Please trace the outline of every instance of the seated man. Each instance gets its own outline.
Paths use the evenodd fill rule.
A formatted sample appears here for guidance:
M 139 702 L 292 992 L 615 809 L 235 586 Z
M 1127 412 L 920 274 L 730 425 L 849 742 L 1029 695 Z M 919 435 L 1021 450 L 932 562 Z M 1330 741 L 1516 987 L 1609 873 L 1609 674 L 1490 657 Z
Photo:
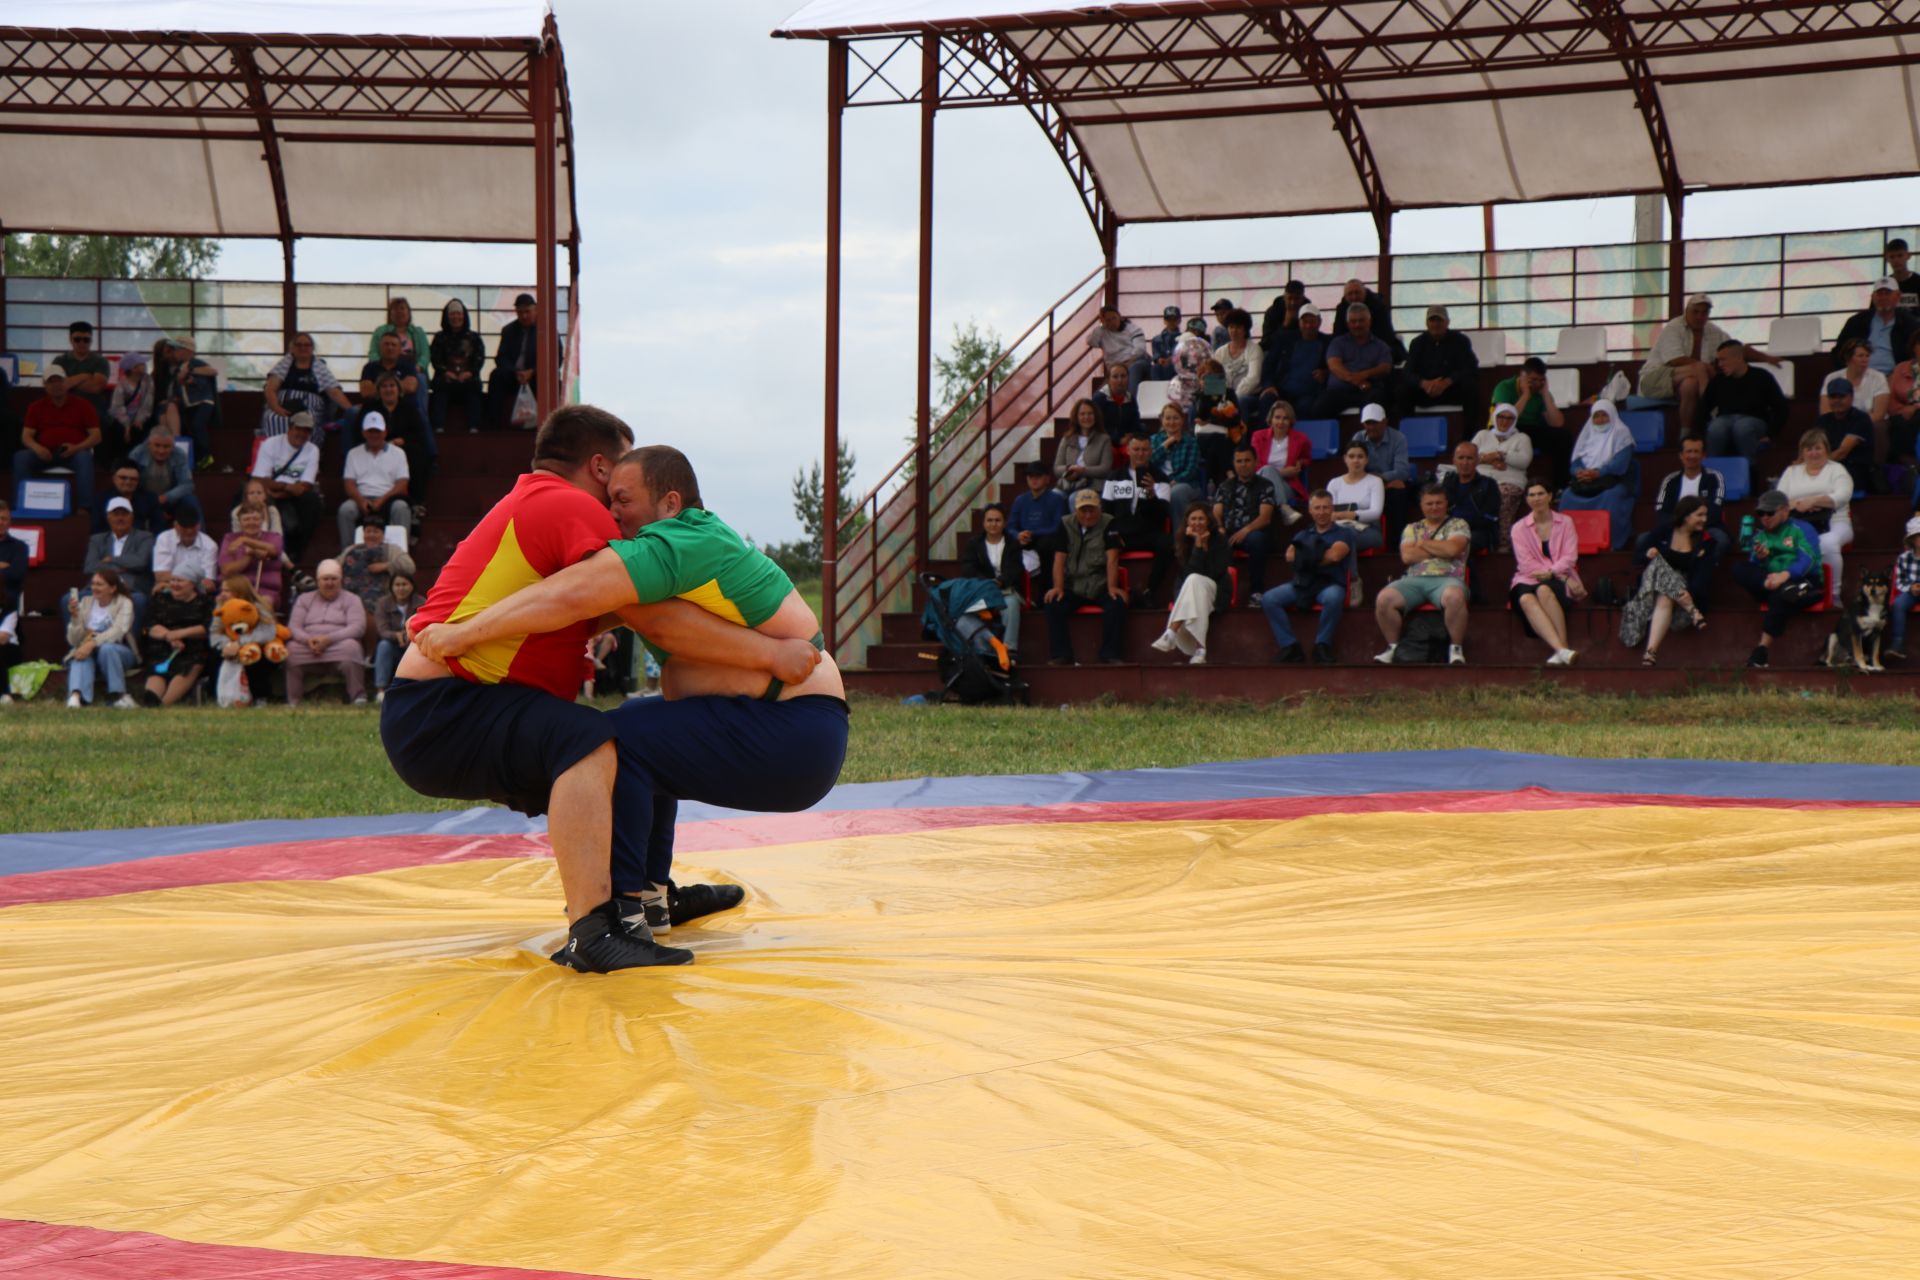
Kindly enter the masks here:
M 1699 408 L 1706 420 L 1706 450 L 1713 456 L 1741 456 L 1754 463 L 1767 442 L 1786 422 L 1788 406 L 1780 387 L 1768 371 L 1751 368 L 1743 343 L 1729 339 L 1721 344 L 1714 356 L 1717 369 L 1701 394 Z
M 382 376 L 391 376 L 396 379 L 401 396 L 413 406 L 424 424 L 425 415 L 418 412 L 417 399 L 422 382 L 415 359 L 402 354 L 403 340 L 401 334 L 389 328 L 374 341 L 378 355 L 363 365 L 359 381 L 361 405 L 372 405 L 378 397 L 377 385 Z
M 279 513 L 287 554 L 297 562 L 301 560 L 324 515 L 320 488 L 320 450 L 312 441 L 314 425 L 311 414 L 303 410 L 291 415 L 286 433 L 262 439 L 250 474 L 265 481 L 269 498 Z
M 365 442 L 349 451 L 344 463 L 343 480 L 347 497 L 337 511 L 339 541 L 342 548 L 353 544 L 354 533 L 368 515 L 379 514 L 389 523 L 411 528 L 412 514 L 408 498 L 409 464 L 404 452 L 388 444 L 386 419 L 377 411 L 367 413 L 360 424 Z
M 1806 522 L 1792 517 L 1787 496 L 1777 489 L 1764 492 L 1757 501 L 1756 526 L 1748 556 L 1732 564 L 1733 579 L 1765 606 L 1761 636 L 1747 663 L 1750 668 L 1768 668 L 1771 641 L 1784 633 L 1791 615 L 1823 600 L 1826 594 L 1817 533 Z
M 1854 404 L 1854 387 L 1846 377 L 1835 375 L 1826 384 L 1824 399 L 1828 410 L 1818 417 L 1814 425 L 1826 435 L 1832 460 L 1841 462 L 1847 469 L 1857 489 L 1872 491 L 1874 478 L 1873 453 L 1874 425 L 1869 415 Z
M 1417 473 L 1410 460 L 1408 444 L 1403 433 L 1388 425 L 1385 408 L 1371 403 L 1360 412 L 1361 428 L 1353 434 L 1349 443 L 1363 446 L 1368 453 L 1367 472 L 1380 478 L 1385 488 L 1384 534 L 1387 539 L 1395 539 L 1408 516 L 1410 486 L 1415 482 Z
M 1146 586 L 1133 585 L 1135 600 L 1150 602 L 1157 599 L 1172 564 L 1172 543 L 1170 531 L 1170 486 L 1165 475 L 1150 463 L 1151 446 L 1145 437 L 1135 436 L 1127 442 L 1128 467 L 1112 474 L 1101 488 L 1101 506 L 1126 551 L 1151 553 L 1153 557 L 1150 579 Z
M 68 393 L 92 404 L 98 420 L 103 425 L 107 422 L 112 399 L 111 390 L 112 369 L 109 361 L 94 349 L 94 325 L 82 319 L 69 325 L 69 350 L 54 357 L 51 362 L 66 375 Z
M 1500 532 L 1501 497 L 1498 484 L 1490 477 L 1478 472 L 1479 450 L 1473 443 L 1464 440 L 1453 450 L 1454 471 L 1441 482 L 1448 498 L 1449 514 L 1464 521 L 1469 527 L 1473 553 L 1489 552 L 1498 544 Z
M 382 600 L 389 596 L 392 576 L 403 575 L 411 579 L 415 573 L 415 562 L 406 552 L 387 542 L 384 521 L 378 515 L 368 517 L 361 530 L 361 543 L 343 549 L 340 559 L 346 590 L 361 599 L 369 611 L 378 609 Z
M 1233 472 L 1216 490 L 1213 507 L 1214 522 L 1226 537 L 1229 547 L 1246 552 L 1250 598 L 1258 596 L 1265 588 L 1266 571 L 1270 550 L 1270 531 L 1277 503 L 1273 483 L 1257 472 L 1252 444 L 1244 441 L 1235 447 L 1233 455 Z
M 1332 494 L 1322 488 L 1311 493 L 1308 504 L 1309 524 L 1296 533 L 1284 556 L 1295 572 L 1293 581 L 1271 589 L 1258 598 L 1279 647 L 1278 662 L 1295 664 L 1305 660 L 1286 613 L 1291 607 L 1316 603 L 1321 611 L 1313 653 L 1315 664 L 1330 664 L 1336 661 L 1332 643 L 1348 597 L 1349 579 L 1357 569 L 1354 531 L 1335 522 Z
M 396 772 L 414 790 L 433 797 L 494 800 L 531 817 L 550 812 L 548 829 L 565 901 L 570 964 L 601 970 L 690 962 L 692 953 L 660 946 L 635 934 L 613 893 L 610 867 L 613 801 L 619 757 L 615 731 L 603 713 L 572 701 L 592 667 L 585 650 L 597 622 L 584 621 L 469 646 L 444 661 L 425 652 L 435 641 L 414 644 L 405 651 L 381 707 L 381 737 Z M 410 626 L 423 641 L 434 624 L 461 621 L 602 551 L 622 533 L 608 509 L 610 480 L 633 434 L 619 418 L 591 406 L 566 406 L 549 415 L 534 439 L 532 468 L 456 548 Z M 675 601 L 652 609 L 645 634 L 658 643 L 801 682 L 815 669 L 816 650 L 806 641 L 780 642 L 718 618 L 694 604 Z
M 29 567 L 30 552 L 26 542 L 11 533 L 11 503 L 0 497 L 0 613 L 18 609 Z M 5 693 L 4 674 L 9 664 L 0 663 L 0 693 Z
M 1374 658 L 1381 664 L 1393 664 L 1406 613 L 1429 604 L 1441 609 L 1450 643 L 1448 661 L 1451 666 L 1465 663 L 1463 646 L 1468 622 L 1468 604 L 1465 586 L 1471 539 L 1465 522 L 1448 515 L 1446 490 L 1439 484 L 1427 484 L 1421 491 L 1421 519 L 1408 524 L 1401 535 L 1400 553 L 1409 573 L 1382 589 L 1376 601 L 1376 619 L 1388 646 Z
M 1137 386 L 1146 381 L 1151 367 L 1150 347 L 1146 336 L 1137 323 L 1123 317 L 1117 308 L 1103 305 L 1085 340 L 1086 347 L 1100 351 L 1103 365 L 1109 368 L 1118 363 L 1129 371 L 1130 385 Z
M 193 469 L 184 450 L 179 447 L 173 434 L 164 427 L 156 427 L 143 443 L 131 450 L 127 460 L 139 468 L 141 473 L 141 487 L 149 494 L 167 523 L 172 523 L 176 507 L 183 502 L 193 502 L 195 492 Z
M 1845 366 L 1845 352 L 1852 341 L 1859 340 L 1867 343 L 1870 353 L 1868 366 L 1884 375 L 1890 374 L 1898 363 L 1911 348 L 1913 339 L 1920 330 L 1920 317 L 1900 307 L 1902 288 L 1899 280 L 1889 277 L 1878 280 L 1872 289 L 1868 308 L 1849 317 L 1843 326 L 1833 348 L 1835 369 Z
M 366 651 L 363 645 L 367 622 L 366 609 L 360 599 L 344 589 L 343 572 L 338 560 L 322 560 L 315 572 L 316 589 L 301 596 L 295 603 L 288 624 L 290 635 L 284 673 L 288 706 L 298 706 L 303 698 L 305 669 L 321 665 L 337 670 L 343 678 L 346 695 L 353 706 L 367 703 L 365 688 Z
M 1263 421 L 1273 402 L 1284 401 L 1296 406 L 1315 406 L 1325 390 L 1328 377 L 1326 359 L 1328 340 L 1321 332 L 1322 316 L 1317 308 L 1307 303 L 1298 308 L 1296 326 L 1275 335 L 1265 357 L 1256 421 Z
M 1008 535 L 1020 548 L 1023 570 L 1030 575 L 1041 574 L 1045 565 L 1043 556 L 1050 560 L 1050 548 L 1060 532 L 1068 510 L 1067 498 L 1054 488 L 1052 468 L 1041 458 L 1028 461 L 1025 472 L 1028 491 L 1015 496 L 1008 517 Z
M 1693 430 L 1699 400 L 1713 375 L 1715 354 L 1722 344 L 1733 340 L 1727 332 L 1709 319 L 1713 303 L 1705 293 L 1690 296 L 1681 315 L 1668 320 L 1658 335 L 1640 372 L 1638 394 L 1654 400 L 1678 400 L 1680 408 L 1680 426 L 1683 431 Z
M 171 526 L 171 517 L 161 512 L 154 495 L 142 486 L 142 472 L 136 464 L 124 460 L 116 465 L 110 477 L 109 488 L 98 495 L 92 509 L 91 533 L 96 534 L 108 528 L 107 505 L 114 498 L 124 499 L 131 505 L 135 526 L 153 532 L 159 532 Z
M 1182 313 L 1178 306 L 1170 305 L 1163 308 L 1163 330 L 1153 336 L 1150 345 L 1151 366 L 1148 375 L 1150 381 L 1169 381 L 1175 375 L 1174 357 L 1182 332 L 1181 327 Z
M 1371 314 L 1367 306 L 1356 305 L 1346 308 L 1346 329 L 1330 341 L 1326 354 L 1328 377 L 1326 388 L 1315 405 L 1313 416 L 1324 419 L 1337 418 L 1348 409 L 1383 405 L 1392 395 L 1393 352 L 1388 342 L 1373 334 Z
M 1518 373 L 1496 384 L 1491 396 L 1495 404 L 1509 404 L 1514 407 L 1520 428 L 1538 453 L 1554 463 L 1553 484 L 1556 489 L 1564 487 L 1569 477 L 1573 434 L 1567 430 L 1563 411 L 1555 402 L 1548 384 L 1546 363 L 1538 357 L 1528 357 Z
M 1070 624 L 1074 611 L 1091 605 L 1102 611 L 1102 637 L 1098 660 L 1107 664 L 1120 664 L 1126 619 L 1127 595 L 1121 584 L 1119 557 L 1125 543 L 1114 526 L 1113 517 L 1103 513 L 1099 496 L 1084 488 L 1074 495 L 1072 517 L 1065 524 L 1053 554 L 1052 585 L 1045 594 L 1051 665 L 1075 666 Z
M 96 533 L 87 542 L 87 554 L 79 568 L 90 577 L 103 569 L 114 569 L 120 574 L 120 582 L 133 602 L 133 615 L 136 620 L 146 614 L 147 598 L 153 594 L 153 536 L 144 529 L 134 528 L 133 505 L 124 498 L 108 498 L 107 503 L 107 529 L 105 533 Z
M 1435 304 L 1427 308 L 1425 332 L 1415 337 L 1409 346 L 1405 366 L 1397 372 L 1399 415 L 1403 417 L 1417 410 L 1443 404 L 1460 405 L 1467 424 L 1478 422 L 1479 378 L 1478 357 L 1467 334 L 1451 330 L 1448 308 Z
M 1111 440 L 1120 441 L 1141 431 L 1141 417 L 1137 399 L 1133 393 L 1128 365 L 1116 363 L 1108 366 L 1105 384 L 1092 397 L 1103 429 Z
M 1690 594 L 1702 602 L 1710 598 L 1709 589 L 1715 569 L 1733 540 L 1722 522 L 1726 483 L 1719 472 L 1705 467 L 1706 445 L 1699 435 L 1687 435 L 1681 440 L 1679 450 L 1680 470 L 1666 475 L 1655 494 L 1654 527 L 1634 540 L 1632 562 L 1637 565 L 1646 561 L 1648 550 L 1664 539 L 1674 526 L 1674 513 L 1681 498 L 1699 497 L 1707 509 L 1706 537 L 1709 542 L 1689 585 Z
M 46 397 L 29 404 L 25 414 L 20 448 L 13 456 L 12 471 L 15 483 L 38 477 L 47 468 L 58 466 L 72 469 L 72 509 L 85 510 L 93 505 L 95 488 L 94 449 L 102 439 L 98 416 L 90 402 L 69 393 L 65 374 L 56 367 L 45 375 Z
M 155 537 L 152 552 L 152 567 L 155 574 L 176 574 L 190 578 L 202 594 L 213 594 L 218 580 L 218 546 L 202 529 L 202 515 L 197 505 L 189 500 L 176 505 L 172 526 Z
M 676 886 L 670 879 L 674 812 L 680 798 L 761 811 L 793 811 L 816 803 L 836 781 L 846 745 L 847 711 L 838 670 L 827 656 L 794 687 L 687 653 L 676 655 L 647 640 L 662 669 L 665 699 L 628 705 L 610 714 L 620 744 L 610 867 L 616 908 L 631 936 L 649 938 L 700 916 L 736 905 L 745 897 L 739 886 Z M 622 457 L 609 479 L 609 494 L 625 537 L 587 559 L 476 613 L 466 621 L 424 628 L 417 639 L 427 657 L 458 657 L 475 645 L 617 615 L 646 631 L 647 607 L 688 599 L 729 623 L 790 641 L 821 642 L 817 619 L 779 567 L 702 506 L 692 467 L 678 449 L 650 445 Z M 578 955 L 577 934 L 553 959 L 591 972 L 592 957 Z
M 1336 306 L 1331 327 L 1335 333 L 1348 332 L 1348 317 L 1356 307 L 1364 308 L 1369 314 L 1369 326 L 1372 333 L 1389 345 L 1394 363 L 1406 358 L 1406 348 L 1394 330 L 1391 310 L 1382 295 L 1370 289 L 1359 278 L 1351 278 L 1344 284 L 1341 300 Z

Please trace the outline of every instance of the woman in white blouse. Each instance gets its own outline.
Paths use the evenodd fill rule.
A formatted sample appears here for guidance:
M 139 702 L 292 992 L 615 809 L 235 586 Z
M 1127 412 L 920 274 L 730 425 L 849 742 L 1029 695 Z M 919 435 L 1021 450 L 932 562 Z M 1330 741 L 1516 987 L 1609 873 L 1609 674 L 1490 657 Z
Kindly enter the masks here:
M 1870 367 L 1871 349 L 1866 340 L 1850 339 L 1841 349 L 1843 365 L 1839 373 L 1854 385 L 1853 406 L 1865 411 L 1874 422 L 1877 435 L 1883 433 L 1889 410 L 1890 386 L 1885 375 Z M 1834 412 L 1832 400 L 1823 393 L 1819 402 L 1822 415 Z
M 1854 533 L 1849 510 L 1854 487 L 1853 478 L 1843 464 L 1831 460 L 1826 434 L 1816 427 L 1801 435 L 1799 462 L 1784 471 L 1777 487 L 1788 499 L 1791 516 L 1810 524 L 1818 533 L 1822 564 L 1831 567 L 1834 595 L 1840 594 L 1842 578 L 1842 548 L 1853 541 Z
M 1356 549 L 1378 549 L 1384 544 L 1380 522 L 1384 507 L 1385 488 L 1381 477 L 1367 473 L 1368 452 L 1360 444 L 1348 444 L 1343 457 L 1347 471 L 1329 482 L 1327 488 L 1333 499 L 1336 522 L 1354 530 Z
M 1476 434 L 1471 441 L 1479 452 L 1479 471 L 1495 480 L 1501 492 L 1500 533 L 1499 551 L 1507 551 L 1510 547 L 1511 528 L 1520 517 L 1528 485 L 1527 473 L 1533 457 L 1532 440 L 1520 430 L 1517 411 L 1511 404 L 1498 404 L 1493 409 L 1490 426 Z
M 1227 342 L 1214 349 L 1213 356 L 1222 366 L 1228 387 L 1234 393 L 1242 422 L 1249 423 L 1256 421 L 1257 404 L 1262 368 L 1262 350 L 1250 340 L 1252 318 L 1245 310 L 1235 309 L 1226 315 L 1225 326 L 1229 335 Z

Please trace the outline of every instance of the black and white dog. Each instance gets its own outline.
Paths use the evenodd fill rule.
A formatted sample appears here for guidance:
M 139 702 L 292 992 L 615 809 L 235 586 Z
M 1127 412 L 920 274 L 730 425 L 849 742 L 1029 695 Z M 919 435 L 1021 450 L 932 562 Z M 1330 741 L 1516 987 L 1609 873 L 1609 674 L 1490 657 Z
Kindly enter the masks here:
M 1842 611 L 1828 640 L 1822 663 L 1829 667 L 1844 666 L 1849 659 L 1856 670 L 1864 672 L 1884 672 L 1880 656 L 1885 631 L 1890 621 L 1891 579 L 1886 572 L 1871 572 L 1864 575 L 1858 591 Z

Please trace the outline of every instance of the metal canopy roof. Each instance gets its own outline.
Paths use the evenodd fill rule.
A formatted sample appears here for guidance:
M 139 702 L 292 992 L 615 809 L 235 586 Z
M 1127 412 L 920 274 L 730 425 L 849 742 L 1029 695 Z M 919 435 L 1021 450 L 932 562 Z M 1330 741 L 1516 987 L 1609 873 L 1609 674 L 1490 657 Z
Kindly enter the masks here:
M 121 0 L 13 0 L 0 14 L 0 145 L 9 179 L 0 186 L 0 225 L 10 232 L 294 238 L 313 237 L 529 242 L 539 239 L 535 171 L 540 137 L 553 138 L 552 243 L 573 243 L 575 224 L 569 103 L 556 30 L 546 5 L 535 0 L 474 0 L 458 5 L 337 0 L 273 3 L 208 0 L 132 3 Z
M 814 0 L 774 34 L 849 42 L 848 106 L 919 101 L 919 60 L 895 54 L 929 36 L 940 40 L 939 107 L 1025 104 L 1049 134 L 1095 221 L 1146 222 L 1368 210 L 1382 227 L 1394 209 L 1661 191 L 1675 205 L 1688 189 L 1795 185 L 1920 172 L 1920 43 L 1920 0 L 1323 0 L 1317 3 L 1118 3 L 1089 7 L 982 0 Z

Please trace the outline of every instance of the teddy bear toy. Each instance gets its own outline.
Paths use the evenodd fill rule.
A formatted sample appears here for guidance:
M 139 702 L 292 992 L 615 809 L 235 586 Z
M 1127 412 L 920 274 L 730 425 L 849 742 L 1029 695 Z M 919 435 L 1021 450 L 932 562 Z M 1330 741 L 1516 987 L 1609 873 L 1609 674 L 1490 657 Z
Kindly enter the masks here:
M 217 630 L 234 649 L 231 660 L 222 664 L 216 686 L 218 702 L 221 707 L 250 705 L 252 698 L 244 670 L 264 658 L 270 662 L 282 662 L 287 655 L 286 642 L 291 633 L 251 602 L 240 598 L 228 598 L 213 611 Z

